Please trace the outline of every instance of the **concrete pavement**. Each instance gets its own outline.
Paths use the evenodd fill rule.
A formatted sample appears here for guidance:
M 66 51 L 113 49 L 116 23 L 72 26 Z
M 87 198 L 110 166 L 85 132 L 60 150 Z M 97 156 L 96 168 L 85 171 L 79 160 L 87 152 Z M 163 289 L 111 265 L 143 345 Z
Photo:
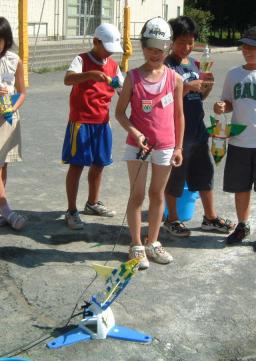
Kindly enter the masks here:
M 63 72 L 44 74 L 31 74 L 27 100 L 22 110 L 23 163 L 10 166 L 8 184 L 9 201 L 13 207 L 25 213 L 29 218 L 28 227 L 19 234 L 7 227 L 0 228 L 0 308 L 1 312 L 0 335 L 0 354 L 13 355 L 31 342 L 45 335 L 56 336 L 59 327 L 64 326 L 76 303 L 80 306 L 93 292 L 101 287 L 102 283 L 98 278 L 85 295 L 81 293 L 95 276 L 89 264 L 95 261 L 104 263 L 107 259 L 109 265 L 117 265 L 126 258 L 130 238 L 126 223 L 120 238 L 119 236 L 128 197 L 128 179 L 125 164 L 121 161 L 125 136 L 124 132 L 114 119 L 115 98 L 111 111 L 114 140 L 113 154 L 114 164 L 105 171 L 101 198 L 108 206 L 117 210 L 117 217 L 110 219 L 81 215 L 86 224 L 83 231 L 71 231 L 66 228 L 63 219 L 66 207 L 65 178 L 67 167 L 59 161 L 67 117 L 69 88 L 63 85 Z M 137 274 L 113 308 L 117 323 L 140 330 L 155 337 L 151 345 L 142 345 L 112 340 L 82 343 L 55 351 L 47 349 L 44 342 L 25 352 L 21 352 L 19 356 L 35 361 L 83 361 L 87 360 L 144 361 L 154 360 L 159 361 L 256 361 L 255 272 L 255 254 L 252 247 L 255 236 L 253 232 L 249 241 L 238 247 L 227 248 L 224 244 L 224 236 L 220 234 L 201 232 L 199 227 L 202 220 L 202 208 L 198 200 L 194 218 L 187 224 L 192 230 L 192 237 L 182 240 L 171 239 L 165 231 L 161 230 L 160 239 L 174 258 L 174 262 L 166 267 L 151 263 L 149 270 Z M 241 54 L 237 52 L 213 54 L 215 60 L 214 71 L 216 82 L 213 92 L 205 105 L 207 123 L 214 102 L 218 99 L 227 69 L 242 62 Z M 224 162 L 216 170 L 215 183 L 216 207 L 220 215 L 236 220 L 233 196 L 222 192 L 221 188 Z M 82 211 L 87 195 L 86 170 L 80 185 L 78 205 Z M 143 234 L 146 234 L 147 199 L 143 213 Z M 252 226 L 254 223 L 256 202 L 253 195 L 252 204 Z M 118 241 L 113 253 L 113 244 Z M 71 322 L 78 322 L 79 317 Z M 137 65 L 135 61 L 130 66 Z

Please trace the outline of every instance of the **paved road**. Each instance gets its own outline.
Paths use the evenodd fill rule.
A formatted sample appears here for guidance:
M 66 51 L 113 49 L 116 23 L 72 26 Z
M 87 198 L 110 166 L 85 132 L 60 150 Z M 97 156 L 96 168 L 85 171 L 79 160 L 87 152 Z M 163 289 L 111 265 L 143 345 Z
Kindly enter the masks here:
M 60 154 L 67 117 L 69 88 L 63 86 L 63 72 L 44 74 L 31 74 L 27 102 L 22 109 L 22 121 L 24 162 L 10 167 L 8 186 L 9 200 L 13 207 L 25 213 L 29 218 L 29 224 L 23 232 L 17 233 L 6 227 L 0 228 L 0 308 L 1 312 L 0 335 L 0 355 L 27 344 L 43 335 L 54 334 L 52 330 L 64 325 L 83 290 L 95 275 L 89 263 L 109 261 L 109 265 L 116 265 L 126 258 L 129 235 L 126 223 L 119 240 L 119 235 L 128 197 L 128 182 L 125 164 L 121 161 L 125 135 L 113 116 L 115 100 L 111 112 L 113 120 L 114 146 L 113 150 L 114 164 L 106 170 L 103 183 L 102 199 L 109 207 L 117 209 L 118 215 L 113 219 L 81 216 L 88 223 L 83 231 L 76 232 L 67 230 L 63 221 L 66 202 L 64 183 L 67 167 L 60 163 Z M 207 361 L 256 360 L 255 277 L 255 255 L 251 243 L 244 243 L 241 247 L 225 248 L 222 234 L 200 232 L 199 228 L 202 218 L 202 208 L 198 200 L 196 212 L 192 221 L 188 224 L 194 232 L 188 240 L 171 240 L 167 233 L 161 231 L 160 239 L 174 257 L 174 262 L 166 267 L 152 263 L 148 271 L 138 273 L 118 302 L 112 306 L 118 323 L 141 330 L 153 336 L 154 340 L 150 346 L 109 340 L 84 343 L 56 351 L 48 350 L 43 343 L 19 355 L 35 361 L 80 361 L 89 360 L 140 361 L 144 360 Z M 241 53 L 214 54 L 216 85 L 206 105 L 207 123 L 213 102 L 218 100 L 226 70 L 242 62 Z M 223 164 L 216 169 L 216 207 L 220 215 L 235 219 L 235 213 L 232 196 L 221 191 Z M 86 171 L 80 185 L 78 207 L 82 210 L 87 196 Z M 98 278 L 88 292 L 80 298 L 79 305 L 102 285 Z M 255 217 L 255 198 L 252 202 L 252 222 Z M 146 221 L 147 200 L 142 220 Z M 112 253 L 113 245 L 118 239 L 118 245 Z M 146 222 L 142 226 L 146 234 Z M 138 62 L 133 61 L 131 67 Z

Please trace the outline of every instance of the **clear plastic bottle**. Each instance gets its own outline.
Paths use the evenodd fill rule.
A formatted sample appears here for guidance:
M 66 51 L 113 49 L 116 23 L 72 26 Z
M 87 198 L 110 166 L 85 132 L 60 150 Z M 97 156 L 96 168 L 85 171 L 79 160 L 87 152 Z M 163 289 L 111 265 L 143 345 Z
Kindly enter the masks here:
M 215 114 L 216 126 L 216 132 L 215 136 L 221 138 L 227 138 L 228 136 L 228 130 L 227 125 L 228 127 L 228 121 L 225 113 L 221 114 Z
M 200 71 L 205 73 L 210 72 L 211 72 L 211 68 L 213 64 L 212 58 L 211 57 L 210 50 L 208 44 L 206 44 L 201 57 L 200 62 Z
M 224 156 L 226 152 L 226 148 L 227 138 L 229 137 L 229 133 L 228 122 L 225 114 L 221 114 L 219 115 L 215 114 L 216 126 L 215 124 L 214 132 L 212 135 L 212 141 L 211 152 L 215 161 L 216 164 L 218 164 Z

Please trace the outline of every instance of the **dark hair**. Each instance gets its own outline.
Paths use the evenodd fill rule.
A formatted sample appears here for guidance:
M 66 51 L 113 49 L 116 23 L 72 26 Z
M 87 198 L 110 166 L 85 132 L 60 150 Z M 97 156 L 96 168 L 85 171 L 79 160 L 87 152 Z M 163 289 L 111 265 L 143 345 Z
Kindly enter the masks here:
M 140 35 L 140 39 L 141 45 L 143 48 L 146 47 L 146 40 L 143 36 L 144 32 L 146 31 L 147 25 L 147 24 L 150 20 L 150 19 L 146 21 L 141 30 Z
M 180 36 L 186 35 L 190 35 L 194 36 L 195 41 L 196 40 L 198 36 L 198 26 L 195 21 L 191 18 L 187 16 L 180 16 L 174 19 L 170 19 L 168 22 L 171 27 L 173 31 L 173 41 L 174 41 Z
M 3 39 L 5 43 L 4 48 L 1 54 L 0 53 L 0 57 L 4 56 L 7 50 L 8 50 L 12 47 L 13 43 L 13 37 L 11 27 L 7 19 L 3 17 L 0 17 L 0 39 Z

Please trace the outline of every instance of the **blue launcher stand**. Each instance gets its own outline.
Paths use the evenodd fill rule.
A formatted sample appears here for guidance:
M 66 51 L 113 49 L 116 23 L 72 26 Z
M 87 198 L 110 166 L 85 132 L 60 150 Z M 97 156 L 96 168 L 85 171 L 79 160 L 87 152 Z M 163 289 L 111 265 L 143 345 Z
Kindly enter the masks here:
M 62 347 L 69 346 L 76 343 L 89 341 L 94 338 L 82 328 L 81 329 L 79 326 L 74 329 L 63 335 L 51 341 L 47 344 L 48 348 L 53 349 L 57 349 Z M 115 325 L 109 332 L 107 335 L 107 338 L 112 338 L 120 340 L 127 341 L 143 343 L 151 343 L 153 338 L 135 330 L 121 326 Z
M 88 341 L 92 339 L 91 335 L 89 334 L 83 329 L 78 326 L 74 329 L 73 330 L 68 332 L 63 335 L 58 337 L 51 341 L 47 344 L 48 348 L 53 349 L 57 349 L 66 346 L 72 345 L 72 344 L 84 341 Z
M 119 339 L 119 340 L 136 342 L 145 343 L 151 343 L 152 341 L 152 337 L 140 332 L 133 329 L 128 328 L 121 326 L 115 325 L 109 332 L 107 336 L 107 337 L 112 338 Z
M 103 311 L 97 304 L 92 304 L 86 311 L 89 316 L 82 319 L 78 326 L 74 329 L 50 341 L 47 345 L 50 349 L 57 349 L 65 346 L 69 346 L 76 343 L 84 341 L 89 341 L 93 339 L 101 339 L 112 338 L 127 341 L 137 342 L 144 343 L 149 343 L 152 341 L 152 337 L 145 334 L 132 329 L 121 326 L 115 325 L 114 316 L 110 307 Z
M 19 358 L 0 358 L 0 361 L 30 361 L 30 360 L 22 358 L 23 359 Z

